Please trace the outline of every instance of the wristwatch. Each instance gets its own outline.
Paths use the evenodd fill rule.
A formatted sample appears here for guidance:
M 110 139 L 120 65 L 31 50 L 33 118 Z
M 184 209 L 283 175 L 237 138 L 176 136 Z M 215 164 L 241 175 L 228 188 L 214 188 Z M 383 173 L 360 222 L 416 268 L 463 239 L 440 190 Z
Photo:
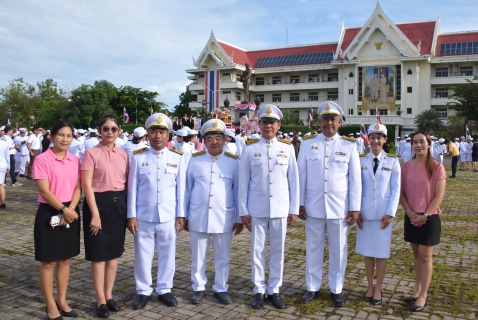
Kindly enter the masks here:
M 428 221 L 429 219 L 430 221 L 431 215 L 427 213 L 424 213 L 424 215 Z
M 63 214 L 65 209 L 68 208 L 64 205 L 63 204 L 62 208 L 60 208 L 58 212 L 60 213 L 58 214 Z

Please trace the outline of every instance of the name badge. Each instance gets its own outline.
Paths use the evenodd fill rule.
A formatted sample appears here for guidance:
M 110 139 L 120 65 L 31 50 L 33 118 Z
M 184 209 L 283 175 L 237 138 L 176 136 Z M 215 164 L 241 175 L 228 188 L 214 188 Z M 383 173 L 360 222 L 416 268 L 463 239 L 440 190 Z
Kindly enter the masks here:
M 285 158 L 286 159 L 287 158 L 287 154 L 283 153 L 280 153 L 276 155 L 278 156 L 276 157 L 281 158 Z
M 383 169 L 381 170 L 392 171 L 392 168 L 384 167 L 381 168 Z
M 168 168 L 169 167 L 176 168 L 179 166 L 177 164 L 169 163 L 167 163 Z
M 341 156 L 346 156 L 346 153 L 344 152 L 337 152 L 334 154 Z

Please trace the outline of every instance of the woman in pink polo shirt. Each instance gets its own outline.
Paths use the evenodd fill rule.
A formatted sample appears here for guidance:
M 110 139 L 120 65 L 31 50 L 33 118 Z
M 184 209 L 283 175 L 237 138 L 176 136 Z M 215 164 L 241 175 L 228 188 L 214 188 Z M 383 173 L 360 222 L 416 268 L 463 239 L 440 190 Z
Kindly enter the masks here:
M 117 271 L 118 259 L 124 253 L 124 247 L 126 224 L 126 179 L 128 175 L 128 156 L 126 152 L 116 146 L 115 141 L 119 133 L 119 120 L 115 115 L 107 114 L 99 119 L 98 130 L 101 135 L 101 142 L 95 146 L 86 150 L 83 157 L 81 167 L 81 184 L 85 194 L 85 201 L 83 207 L 83 225 L 86 260 L 91 261 L 91 269 L 94 287 L 96 292 L 96 311 L 99 317 L 106 319 L 109 315 L 109 311 L 118 311 L 120 307 L 112 296 L 112 292 Z
M 406 242 L 410 242 L 414 256 L 414 261 L 416 285 L 415 290 L 412 295 L 404 298 L 404 302 L 414 302 L 410 311 L 415 312 L 423 310 L 427 302 L 427 292 L 432 278 L 433 266 L 432 257 L 434 246 L 440 243 L 441 228 L 440 215 L 441 211 L 439 207 L 444 197 L 447 176 L 444 167 L 432 157 L 430 149 L 431 139 L 427 132 L 419 131 L 413 134 L 411 147 L 415 154 L 411 161 L 404 164 L 401 172 L 402 184 L 400 202 L 405 210 L 404 237 Z
M 73 318 L 79 315 L 71 309 L 66 301 L 66 294 L 70 272 L 70 259 L 80 254 L 80 229 L 78 203 L 81 197 L 80 180 L 80 164 L 78 158 L 67 151 L 73 139 L 73 126 L 65 121 L 59 121 L 52 127 L 51 134 L 53 146 L 37 157 L 33 165 L 34 179 L 39 192 L 39 206 L 35 218 L 34 230 L 35 260 L 40 261 L 39 280 L 46 303 L 45 309 L 48 319 L 61 319 L 60 313 Z M 53 228 L 50 224 L 51 217 L 61 213 L 61 220 L 59 226 Z M 53 275 L 56 264 L 57 300 L 55 301 L 53 294 Z

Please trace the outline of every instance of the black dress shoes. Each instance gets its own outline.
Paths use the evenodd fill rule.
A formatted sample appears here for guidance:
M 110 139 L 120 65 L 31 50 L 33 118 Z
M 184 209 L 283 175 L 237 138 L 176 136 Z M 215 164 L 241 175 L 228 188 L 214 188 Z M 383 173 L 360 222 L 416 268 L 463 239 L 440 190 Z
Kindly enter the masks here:
M 264 301 L 264 294 L 260 293 L 256 293 L 253 299 L 252 300 L 251 305 L 253 309 L 259 309 L 263 307 Z
M 60 316 L 55 318 L 51 318 L 49 317 L 47 309 L 45 307 L 45 311 L 47 316 L 47 320 L 63 320 L 63 318 L 60 314 Z M 60 313 L 61 315 L 61 310 Z
M 120 310 L 120 307 L 117 302 L 113 299 L 109 299 L 108 301 L 107 299 L 107 306 L 109 310 L 109 311 L 116 312 Z
M 221 303 L 224 304 L 228 304 L 232 302 L 231 298 L 230 297 L 227 292 L 214 292 L 213 296 Z
M 58 303 L 58 302 L 55 301 L 56 304 L 59 311 L 62 316 L 69 317 L 74 317 L 72 318 L 78 317 L 78 313 L 73 310 L 72 310 L 68 312 L 65 311 L 61 309 Z
M 319 291 L 307 291 L 302 297 L 302 303 L 309 303 L 316 299 L 319 295 Z
M 344 307 L 345 305 L 345 300 L 342 294 L 342 293 L 335 294 L 331 292 L 330 295 L 332 299 L 335 306 L 338 307 Z
M 406 297 L 402 300 L 407 303 L 414 302 L 417 300 L 417 297 L 409 296 Z
M 162 295 L 158 295 L 158 300 L 162 302 L 167 306 L 170 307 L 175 306 L 177 305 L 177 301 L 171 292 L 169 292 Z
M 413 304 L 410 308 L 411 311 L 413 312 L 417 312 L 421 311 L 425 308 L 427 304 L 427 300 L 426 300 L 424 305 L 423 306 L 419 306 L 415 304 Z
M 371 303 L 373 299 L 373 296 L 370 297 L 365 295 L 364 298 L 365 301 Z
M 107 304 L 103 304 L 99 305 L 96 305 L 96 312 L 99 318 L 108 318 L 109 316 L 109 310 Z
M 205 291 L 195 291 L 192 296 L 190 301 L 191 301 L 192 304 L 201 304 L 203 299 L 205 295 Z
M 377 300 L 372 298 L 371 304 L 377 306 L 375 305 L 380 305 L 382 302 L 382 298 L 383 294 L 381 291 L 381 298 Z
M 283 299 L 281 297 L 279 293 L 275 293 L 271 295 L 268 295 L 268 298 L 271 302 L 272 300 L 273 305 L 278 309 L 284 309 L 285 307 L 285 303 Z
M 150 296 L 139 294 L 138 294 L 134 301 L 133 308 L 135 310 L 139 310 L 144 308 L 149 300 L 150 300 Z

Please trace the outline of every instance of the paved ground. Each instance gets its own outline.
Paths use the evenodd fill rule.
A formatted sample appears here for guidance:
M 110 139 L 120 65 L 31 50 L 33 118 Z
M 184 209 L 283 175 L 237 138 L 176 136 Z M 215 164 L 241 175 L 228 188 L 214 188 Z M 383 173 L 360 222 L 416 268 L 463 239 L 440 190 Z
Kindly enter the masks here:
M 434 278 L 429 293 L 429 301 L 425 311 L 417 314 L 410 313 L 408 307 L 401 299 L 412 292 L 414 282 L 411 250 L 403 240 L 403 212 L 400 208 L 394 227 L 392 250 L 383 293 L 384 305 L 371 307 L 362 299 L 366 286 L 363 258 L 354 253 L 355 227 L 351 229 L 349 237 L 349 260 L 344 291 L 348 305 L 344 308 L 334 308 L 328 298 L 327 280 L 323 286 L 321 297 L 312 304 L 302 305 L 299 300 L 305 289 L 305 243 L 304 224 L 300 222 L 289 232 L 286 242 L 286 259 L 282 292 L 288 308 L 278 311 L 269 303 L 261 310 L 252 310 L 249 305 L 253 286 L 250 281 L 248 230 L 233 239 L 231 254 L 230 290 L 234 303 L 224 306 L 216 302 L 211 293 L 211 284 L 208 284 L 208 293 L 203 304 L 196 306 L 188 303 L 191 295 L 189 237 L 185 231 L 180 234 L 177 245 L 177 264 L 173 291 L 179 302 L 179 307 L 169 308 L 158 303 L 155 296 L 144 310 L 136 311 L 131 307 L 135 296 L 133 273 L 134 257 L 133 239 L 129 233 L 126 239 L 126 251 L 120 261 L 114 296 L 122 306 L 121 311 L 111 315 L 111 319 L 320 319 L 355 319 L 407 319 L 475 319 L 478 313 L 478 211 L 476 207 L 476 190 L 478 186 L 478 173 L 467 171 L 458 173 L 458 178 L 448 180 L 442 219 L 443 223 L 442 243 L 436 247 L 434 256 L 435 266 Z M 7 187 L 7 209 L 0 212 L 0 320 L 45 318 L 44 303 L 38 283 L 38 263 L 34 261 L 33 244 L 33 223 L 36 210 L 36 191 L 32 182 L 21 179 L 25 184 L 22 188 Z M 94 307 L 94 295 L 89 266 L 82 251 L 79 257 L 72 260 L 72 265 L 68 296 L 70 306 L 81 313 L 82 320 L 96 318 Z M 210 281 L 214 279 L 211 248 L 207 272 Z

